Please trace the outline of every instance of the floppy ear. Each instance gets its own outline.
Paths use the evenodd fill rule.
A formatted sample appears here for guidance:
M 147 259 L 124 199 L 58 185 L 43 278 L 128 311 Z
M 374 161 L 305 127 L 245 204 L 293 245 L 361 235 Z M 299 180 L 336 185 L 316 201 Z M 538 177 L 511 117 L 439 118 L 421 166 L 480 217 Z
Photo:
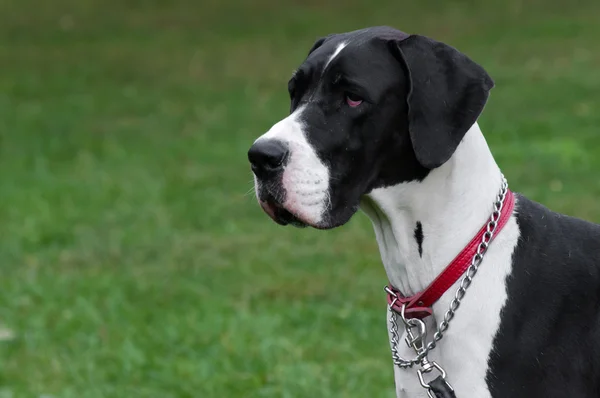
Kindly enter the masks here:
M 309 51 L 307 55 L 309 55 L 322 45 L 326 39 L 326 37 L 322 37 L 322 38 L 317 39 Z
M 450 158 L 466 133 L 482 112 L 494 82 L 482 67 L 454 48 L 450 46 L 419 35 L 413 35 L 404 40 L 391 42 L 392 50 L 405 66 L 409 82 L 409 91 L 407 99 L 408 109 L 408 123 L 411 140 L 417 159 L 422 166 L 431 169 L 441 166 Z
M 336 35 L 337 34 L 331 34 L 324 37 L 317 39 L 308 53 L 307 56 L 309 55 L 317 49 L 328 39 Z

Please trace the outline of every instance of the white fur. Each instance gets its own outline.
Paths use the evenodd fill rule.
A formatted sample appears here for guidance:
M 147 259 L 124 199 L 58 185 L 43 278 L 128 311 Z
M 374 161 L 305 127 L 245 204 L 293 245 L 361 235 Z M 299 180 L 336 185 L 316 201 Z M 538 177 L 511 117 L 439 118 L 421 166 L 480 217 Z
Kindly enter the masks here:
M 302 221 L 310 225 L 319 225 L 323 219 L 323 215 L 327 208 L 329 201 L 328 191 L 329 185 L 329 170 L 319 158 L 312 146 L 308 143 L 301 118 L 304 109 L 302 106 L 289 116 L 278 122 L 266 133 L 255 141 L 274 139 L 284 142 L 289 147 L 290 155 L 282 176 L 282 186 L 286 192 L 286 198 L 283 206 Z M 258 189 L 258 183 L 255 177 L 255 183 Z
M 339 55 L 340 52 L 347 46 L 347 42 L 341 42 L 343 43 L 338 44 L 336 48 L 332 54 L 328 59 L 323 69 L 323 71 L 324 71 L 334 58 Z
M 500 171 L 491 154 L 479 127 L 476 123 L 468 132 L 450 160 L 430 173 L 422 182 L 411 182 L 374 190 L 363 198 L 360 206 L 372 221 L 384 266 L 390 282 L 406 294 L 413 294 L 425 288 L 457 255 L 487 221 L 493 209 L 493 203 L 501 185 Z M 519 236 L 519 229 L 513 216 L 491 245 L 447 332 L 429 358 L 438 362 L 446 371 L 457 396 L 485 398 L 490 396 L 485 379 L 488 359 L 500 320 L 500 312 L 506 300 L 505 277 L 511 272 L 511 258 Z M 397 396 L 406 398 L 427 397 L 427 391 L 420 386 L 415 369 L 405 370 L 394 367 Z M 458 285 L 457 281 L 433 307 L 435 323 L 439 324 L 448 308 Z M 422 258 L 419 254 L 414 232 L 417 220 L 421 222 L 424 236 Z M 403 343 L 404 335 L 400 345 L 402 357 L 411 358 L 415 354 Z M 428 326 L 428 342 L 436 330 L 432 320 Z

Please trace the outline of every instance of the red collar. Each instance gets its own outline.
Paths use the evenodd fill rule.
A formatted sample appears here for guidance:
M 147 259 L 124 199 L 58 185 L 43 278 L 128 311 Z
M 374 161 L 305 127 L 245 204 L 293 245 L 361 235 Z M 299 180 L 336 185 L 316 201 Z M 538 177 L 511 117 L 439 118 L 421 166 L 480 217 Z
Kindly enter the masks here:
M 412 296 L 406 297 L 398 290 L 390 284 L 386 287 L 388 304 L 395 311 L 400 313 L 404 304 L 405 306 L 404 313 L 406 319 L 415 318 L 422 319 L 432 314 L 432 306 L 465 272 L 470 265 L 473 257 L 487 230 L 487 222 L 470 242 L 454 259 L 438 277 L 424 290 Z M 495 232 L 490 241 L 499 233 L 506 224 L 509 219 L 514 207 L 514 194 L 508 189 Z

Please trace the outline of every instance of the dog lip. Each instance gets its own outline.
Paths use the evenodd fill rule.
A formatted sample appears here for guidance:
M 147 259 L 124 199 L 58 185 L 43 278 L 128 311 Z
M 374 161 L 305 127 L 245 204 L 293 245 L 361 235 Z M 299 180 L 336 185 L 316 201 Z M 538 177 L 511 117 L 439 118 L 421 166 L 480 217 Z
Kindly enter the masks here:
M 261 206 L 263 210 L 275 222 L 280 225 L 290 225 L 301 228 L 308 226 L 303 222 L 290 212 L 281 205 L 271 198 L 266 199 L 268 200 L 259 200 Z
M 270 217 L 274 219 L 275 217 L 275 209 L 273 205 L 265 201 L 261 200 L 259 200 L 259 202 L 264 212 Z
M 287 223 L 282 222 L 278 216 L 277 213 L 278 208 L 277 205 L 276 206 L 274 202 L 260 200 L 260 204 L 264 212 L 274 221 L 281 225 L 286 225 Z

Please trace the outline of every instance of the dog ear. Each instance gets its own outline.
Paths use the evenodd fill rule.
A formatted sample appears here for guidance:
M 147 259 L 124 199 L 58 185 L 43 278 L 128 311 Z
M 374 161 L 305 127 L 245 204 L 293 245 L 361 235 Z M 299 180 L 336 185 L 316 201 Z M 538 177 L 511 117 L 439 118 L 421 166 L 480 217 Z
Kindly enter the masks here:
M 317 49 L 322 46 L 325 41 L 332 37 L 336 35 L 337 34 L 331 34 L 324 37 L 322 37 L 316 40 L 312 47 L 309 51 L 307 55 L 308 56 L 309 55 Z
M 317 39 L 309 51 L 307 55 L 309 55 L 322 45 L 326 39 L 326 37 L 322 37 L 322 38 Z
M 411 139 L 417 159 L 422 166 L 431 169 L 441 166 L 450 158 L 468 130 L 476 122 L 484 107 L 494 83 L 492 79 L 482 67 L 454 48 L 450 46 L 419 35 L 413 35 L 403 40 L 390 41 L 391 49 L 405 66 L 409 82 L 409 91 L 407 99 L 408 109 L 408 125 Z

